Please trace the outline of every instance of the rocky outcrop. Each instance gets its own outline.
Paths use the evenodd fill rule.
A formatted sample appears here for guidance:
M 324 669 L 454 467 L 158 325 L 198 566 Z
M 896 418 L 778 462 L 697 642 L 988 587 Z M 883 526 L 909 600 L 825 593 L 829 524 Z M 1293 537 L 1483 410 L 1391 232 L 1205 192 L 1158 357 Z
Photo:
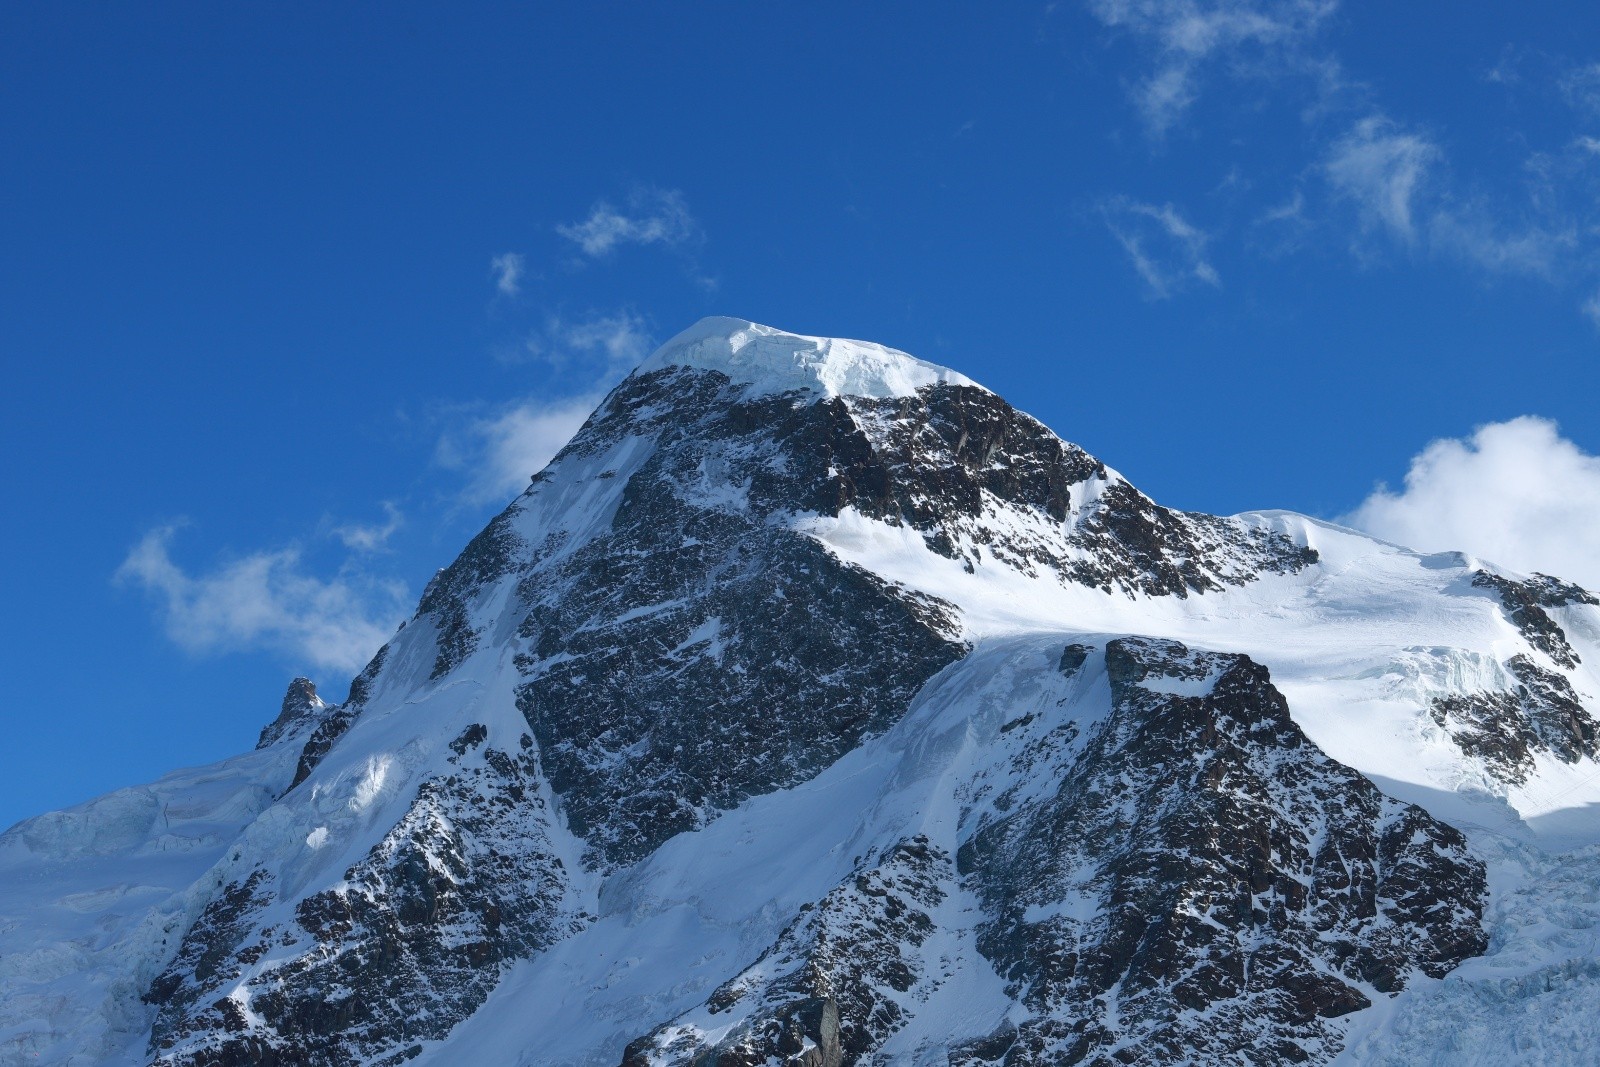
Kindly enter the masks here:
M 657 1067 L 664 1062 L 692 1067 L 843 1067 L 853 1061 L 842 1052 L 839 1007 L 831 998 L 816 997 L 787 1001 L 754 1020 L 737 1034 L 709 1048 L 680 1040 L 663 1049 L 653 1036 L 628 1045 L 620 1067 Z
M 1429 710 L 1434 721 L 1449 733 L 1462 750 L 1482 760 L 1499 778 L 1517 785 L 1526 781 L 1535 768 L 1535 755 L 1543 752 L 1569 764 L 1597 754 L 1597 725 L 1565 675 L 1540 667 L 1528 655 L 1517 655 L 1504 665 L 1516 683 L 1510 689 L 1450 694 L 1435 698 Z
M 1025 703 L 992 719 L 992 736 L 959 785 L 961 842 L 955 858 L 923 836 L 903 840 L 800 911 L 771 946 L 709 998 L 630 1044 L 624 1067 L 773 1062 L 772 1020 L 797 1005 L 825 998 L 837 1005 L 842 1063 L 879 1065 L 935 1059 L 961 1065 L 1260 1063 L 1327 1062 L 1342 1047 L 1342 1017 L 1399 992 L 1416 973 L 1437 977 L 1484 949 L 1485 873 L 1459 833 L 1415 807 L 1388 799 L 1357 773 L 1327 758 L 1300 733 L 1265 669 L 1244 656 L 1196 651 L 1174 641 L 1122 637 L 1099 647 L 1075 640 L 1033 660 L 1066 676 L 1020 687 L 1000 682 L 989 694 L 1017 692 Z M 954 1045 L 897 1043 L 900 1033 L 943 1034 L 944 989 L 986 989 L 973 967 L 996 973 L 1013 1005 L 995 1033 Z M 985 738 L 982 727 L 945 719 L 943 737 Z M 975 924 L 976 957 L 962 946 Z
M 590 839 L 600 863 L 626 863 L 750 796 L 801 782 L 898 717 L 923 681 L 961 653 L 959 618 L 950 606 L 909 592 L 842 562 L 796 527 L 795 514 L 837 516 L 847 509 L 920 531 L 929 547 L 949 556 L 988 554 L 1023 569 L 1056 569 L 1062 580 L 1125 593 L 1188 595 L 1306 566 L 1316 555 L 1275 533 L 1157 507 L 1090 457 L 982 388 L 941 384 L 895 400 L 746 394 L 724 374 L 678 367 L 633 378 L 618 387 L 552 469 L 619 452 L 630 438 L 651 441 L 650 457 L 627 476 L 608 528 L 576 549 L 562 536 L 534 545 L 520 571 L 522 707 L 575 829 Z M 466 611 L 433 597 L 441 634 L 455 633 Z
M 1600 600 L 1580 587 L 1538 573 L 1523 582 L 1480 569 L 1473 576 L 1472 585 L 1492 591 L 1497 596 L 1509 620 L 1533 646 L 1546 654 L 1559 666 L 1570 669 L 1578 664 L 1579 658 L 1571 646 L 1565 633 L 1547 610 L 1577 604 L 1598 605 Z
M 337 884 L 301 898 L 292 909 L 272 905 L 293 897 L 261 869 L 223 890 L 190 929 L 173 964 L 153 982 L 144 999 L 158 1007 L 150 1048 L 154 1064 L 188 1067 L 228 1067 L 259 1064 L 331 1067 L 356 1061 L 386 1064 L 408 1059 L 420 1041 L 441 1038 L 479 1006 L 498 982 L 501 968 L 566 936 L 586 921 L 569 893 L 569 876 L 549 839 L 549 813 L 539 791 L 537 763 L 528 738 L 519 752 L 487 747 L 485 733 L 468 729 L 453 748 L 457 772 L 425 783 L 404 817 Z
M 293 777 L 287 789 L 293 789 L 305 781 L 335 743 L 349 728 L 369 698 L 371 685 L 387 658 L 388 646 L 383 646 L 359 675 L 352 681 L 349 695 L 344 704 L 323 711 L 320 719 L 302 747 Z
M 1459 833 L 1416 808 L 1387 799 L 1359 775 L 1322 755 L 1296 727 L 1265 669 L 1243 656 L 1198 652 L 1172 641 L 1121 638 L 1104 649 L 1113 707 L 1104 723 L 1055 748 L 1057 791 L 1014 809 L 975 833 L 958 858 L 990 916 L 978 942 L 1024 1010 L 1005 1030 L 952 1054 L 951 1063 L 1025 1065 L 1127 1062 L 1121 1050 L 1138 1049 L 1138 1063 L 1324 1061 L 1337 1051 L 1340 1031 L 1331 1021 L 1402 987 L 1414 970 L 1437 977 L 1485 947 L 1480 924 L 1486 876 Z
M 629 1045 L 622 1067 L 698 1067 L 702 1064 L 766 1064 L 773 1055 L 781 1062 L 801 1062 L 773 1036 L 793 1030 L 780 1020 L 816 1020 L 812 1028 L 798 1031 L 811 1039 L 826 1063 L 855 1064 L 875 1050 L 908 1019 L 947 975 L 925 958 L 924 946 L 936 932 L 935 911 L 954 885 L 953 858 L 921 837 L 899 843 L 881 862 L 854 875 L 815 904 L 807 905 L 762 957 L 712 994 L 704 1007 L 719 1028 L 732 1028 L 730 1035 L 711 1043 L 689 1017 L 665 1024 Z
M 1025 573 L 1056 572 L 1063 581 L 1124 594 L 1184 596 L 1248 583 L 1267 573 L 1292 573 L 1316 561 L 1316 553 L 1275 533 L 1208 516 L 1176 512 L 1157 505 L 1087 453 L 988 391 L 970 385 L 938 384 L 904 397 L 835 400 L 850 414 L 870 448 L 854 450 L 835 465 L 835 506 L 851 505 L 868 516 L 917 528 L 932 551 L 979 566 L 985 553 Z M 1024 521 L 1003 522 L 1007 513 Z
M 275 743 L 284 737 L 304 732 L 320 722 L 329 706 L 318 695 L 315 684 L 308 678 L 298 677 L 292 680 L 282 702 L 280 712 L 276 719 L 262 730 L 256 746 L 259 750 Z

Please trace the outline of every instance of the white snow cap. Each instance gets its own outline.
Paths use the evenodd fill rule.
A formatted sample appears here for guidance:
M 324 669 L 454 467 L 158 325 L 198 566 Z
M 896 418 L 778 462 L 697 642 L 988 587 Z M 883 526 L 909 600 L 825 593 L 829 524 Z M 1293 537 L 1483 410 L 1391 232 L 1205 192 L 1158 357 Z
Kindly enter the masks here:
M 749 387 L 748 392 L 759 394 L 805 390 L 829 396 L 894 397 L 913 395 L 920 388 L 938 383 L 972 386 L 978 384 L 963 375 L 873 342 L 799 335 L 736 318 L 715 316 L 703 319 L 665 343 L 634 372 L 641 375 L 673 365 L 716 370 Z

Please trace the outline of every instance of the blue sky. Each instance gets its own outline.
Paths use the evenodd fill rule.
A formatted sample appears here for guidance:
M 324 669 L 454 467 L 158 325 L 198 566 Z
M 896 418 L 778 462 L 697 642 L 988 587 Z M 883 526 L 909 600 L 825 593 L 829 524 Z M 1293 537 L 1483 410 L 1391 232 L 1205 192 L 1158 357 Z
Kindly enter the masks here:
M 801 332 L 870 338 L 964 370 L 1107 460 L 1162 503 L 1222 513 L 1272 506 L 1351 520 L 1426 548 L 1451 546 L 1600 583 L 1600 27 L 1590 6 L 1147 0 L 1069 0 L 1055 4 L 154 5 L 12 4 L 0 9 L 0 422 L 7 746 L 0 753 L 0 824 L 250 747 L 294 673 L 309 673 L 334 698 L 422 589 L 606 388 L 654 344 L 706 314 L 738 315 Z

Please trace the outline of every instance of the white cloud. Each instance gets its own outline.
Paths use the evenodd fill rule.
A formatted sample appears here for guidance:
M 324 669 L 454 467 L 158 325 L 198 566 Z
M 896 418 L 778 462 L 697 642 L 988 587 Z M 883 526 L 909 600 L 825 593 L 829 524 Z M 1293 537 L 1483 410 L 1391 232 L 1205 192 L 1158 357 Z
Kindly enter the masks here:
M 1568 102 L 1578 111 L 1593 116 L 1600 116 L 1600 63 L 1593 63 L 1567 70 L 1560 78 L 1560 87 Z
M 1305 225 L 1305 198 L 1302 190 L 1295 188 L 1289 200 L 1266 210 L 1256 220 L 1257 225 L 1291 224 L 1296 225 Z
M 526 357 L 542 360 L 564 368 L 575 361 L 586 363 L 597 378 L 608 379 L 629 370 L 649 354 L 655 343 L 645 318 L 629 310 L 574 320 L 557 316 L 548 317 L 542 329 L 528 336 L 522 345 Z
M 1153 297 L 1163 299 L 1197 281 L 1215 287 L 1220 286 L 1220 277 L 1205 255 L 1209 236 L 1185 220 L 1171 204 L 1155 205 L 1120 197 L 1106 202 L 1102 207 L 1107 226 L 1124 250 Z
M 1322 168 L 1335 193 L 1355 205 L 1365 229 L 1383 228 L 1408 245 L 1415 241 L 1414 203 L 1430 168 L 1438 161 L 1441 152 L 1433 142 L 1418 133 L 1404 131 L 1384 116 L 1376 115 L 1362 119 L 1331 147 Z
M 1301 250 L 1317 230 L 1318 224 L 1308 213 L 1306 196 L 1303 189 L 1296 187 L 1287 199 L 1263 210 L 1250 221 L 1246 236 L 1247 244 L 1255 251 L 1270 258 L 1281 257 Z
M 1294 197 L 1286 208 L 1261 201 L 1239 204 L 1254 220 L 1232 234 L 1268 257 L 1304 248 L 1314 238 L 1343 234 L 1357 260 L 1369 261 L 1400 249 L 1417 263 L 1447 263 L 1486 275 L 1536 277 L 1559 289 L 1592 291 L 1600 258 L 1600 214 L 1595 210 L 1600 136 L 1583 124 L 1600 116 L 1600 63 L 1575 64 L 1508 48 L 1487 80 L 1528 91 L 1537 82 L 1543 111 L 1578 123 L 1557 134 L 1557 145 L 1534 149 L 1544 133 L 1540 124 L 1521 130 L 1501 129 L 1502 117 L 1484 115 L 1476 125 L 1455 123 L 1456 136 L 1492 131 L 1497 137 L 1492 155 L 1461 174 L 1450 164 L 1474 159 L 1450 150 L 1427 126 L 1385 115 L 1374 87 L 1349 74 L 1328 42 L 1338 0 L 1083 0 L 1093 17 L 1132 43 L 1144 58 L 1129 91 L 1146 128 L 1156 140 L 1184 122 L 1201 98 L 1226 80 L 1234 88 L 1269 85 L 1275 97 L 1296 98 L 1304 128 L 1304 139 L 1271 139 L 1293 153 Z M 1182 236 L 1121 212 L 1107 214 L 1113 233 L 1154 297 L 1166 297 L 1190 281 L 1216 285 L 1215 271 L 1205 275 L 1217 245 L 1200 241 L 1191 259 Z M 1232 93 L 1230 117 L 1273 111 L 1276 101 L 1255 93 Z M 1230 196 L 1243 201 L 1252 185 L 1262 190 L 1282 187 L 1236 170 L 1241 180 L 1225 183 Z M 1600 325 L 1600 302 L 1574 297 L 1574 302 Z M 1506 144 L 1527 144 L 1520 157 L 1506 157 Z M 1525 77 L 1519 67 L 1538 66 L 1539 78 Z M 1228 124 L 1237 147 L 1251 143 Z
M 382 524 L 366 524 L 352 523 L 335 527 L 332 532 L 346 547 L 358 551 L 371 552 L 383 549 L 392 535 L 403 525 L 403 516 L 398 507 L 391 502 L 386 501 L 382 504 L 386 517 Z
M 1405 246 L 1437 258 L 1466 264 L 1493 274 L 1519 274 L 1555 278 L 1561 265 L 1580 243 L 1577 228 L 1554 208 L 1555 196 L 1534 196 L 1522 219 L 1506 205 L 1480 196 L 1467 199 L 1451 189 L 1445 175 L 1445 157 L 1441 148 L 1426 135 L 1404 129 L 1380 114 L 1361 119 L 1333 144 L 1322 162 L 1322 172 L 1335 196 L 1354 206 L 1363 233 L 1384 232 Z M 1534 160 L 1527 167 L 1541 178 L 1550 160 Z
M 1089 11 L 1108 27 L 1125 30 L 1141 39 L 1154 54 L 1155 70 L 1134 88 L 1134 101 L 1151 132 L 1160 136 L 1176 124 L 1199 96 L 1202 67 L 1214 60 L 1227 60 L 1232 74 L 1282 68 L 1317 31 L 1337 6 L 1334 0 L 1089 0 Z M 1293 65 L 1320 79 L 1329 72 L 1326 62 L 1308 61 Z
M 647 320 L 625 308 L 617 312 L 577 318 L 550 315 L 541 329 L 528 336 L 516 351 L 498 355 L 506 363 L 537 361 L 546 364 L 564 387 L 555 393 L 523 399 L 485 414 L 483 408 L 459 410 L 452 415 L 453 425 L 440 437 L 434 458 L 441 467 L 467 473 L 461 501 L 470 506 L 502 502 L 525 488 L 531 475 L 542 469 L 570 439 L 616 383 L 656 347 Z
M 490 269 L 495 281 L 497 291 L 504 296 L 515 296 L 520 292 L 521 280 L 525 272 L 525 257 L 518 253 L 508 252 L 491 258 Z
M 1600 590 L 1600 460 L 1560 435 L 1555 422 L 1526 416 L 1479 427 L 1469 439 L 1437 439 L 1412 460 L 1403 491 L 1395 493 L 1382 485 L 1343 521 L 1380 537 L 1424 551 L 1461 550 L 1520 572 L 1541 571 Z
M 1508 233 L 1496 228 L 1488 208 L 1479 206 L 1464 210 L 1440 210 L 1431 219 L 1429 225 L 1429 245 L 1435 253 L 1460 258 L 1492 273 L 1512 273 L 1549 276 L 1562 256 L 1576 246 L 1577 236 L 1570 230 L 1554 230 L 1538 227 Z
M 1581 304 L 1580 308 L 1584 315 L 1589 318 L 1596 327 L 1600 329 L 1600 291 L 1596 291 L 1586 300 Z
M 602 257 L 621 244 L 659 244 L 677 246 L 691 242 L 700 236 L 699 225 L 691 214 L 681 191 L 641 187 L 630 194 L 625 209 L 619 210 L 605 200 L 596 203 L 587 218 L 580 223 L 557 225 L 557 233 L 579 245 L 584 254 L 592 258 Z
M 297 547 L 254 553 L 226 563 L 205 574 L 190 574 L 172 560 L 169 549 L 177 526 L 165 526 L 150 531 L 130 552 L 115 575 L 116 582 L 140 587 L 160 600 L 167 637 L 189 652 L 197 654 L 265 647 L 285 653 L 311 667 L 353 672 L 361 667 L 386 641 L 405 614 L 406 589 L 397 582 L 362 579 L 345 573 L 326 581 L 307 573 Z
M 577 431 L 605 395 L 597 391 L 573 397 L 550 400 L 528 400 L 503 409 L 494 414 L 472 420 L 464 429 L 446 435 L 440 442 L 435 456 L 442 467 L 469 472 L 462 496 L 464 503 L 475 506 L 506 501 L 526 487 L 531 476 L 544 467 Z

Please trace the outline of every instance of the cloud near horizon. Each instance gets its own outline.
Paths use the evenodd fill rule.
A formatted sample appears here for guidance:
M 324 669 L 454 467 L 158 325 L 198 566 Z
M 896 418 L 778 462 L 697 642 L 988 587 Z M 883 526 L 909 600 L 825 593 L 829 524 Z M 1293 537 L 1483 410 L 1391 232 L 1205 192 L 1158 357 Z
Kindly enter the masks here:
M 132 548 L 114 576 L 115 583 L 138 587 L 158 600 L 167 637 L 189 653 L 197 655 L 267 647 L 289 656 L 305 667 L 356 672 L 390 637 L 406 614 L 407 592 L 401 583 L 342 573 L 328 581 L 309 574 L 298 547 L 252 553 L 221 564 L 208 573 L 190 573 L 172 559 L 170 548 L 181 523 L 153 528 Z
M 1469 437 L 1434 440 L 1412 459 L 1403 488 L 1397 492 L 1381 485 L 1342 522 L 1371 534 L 1424 552 L 1460 550 L 1520 572 L 1544 572 L 1600 591 L 1600 456 L 1590 455 L 1562 435 L 1554 422 L 1530 415 L 1481 426 Z

